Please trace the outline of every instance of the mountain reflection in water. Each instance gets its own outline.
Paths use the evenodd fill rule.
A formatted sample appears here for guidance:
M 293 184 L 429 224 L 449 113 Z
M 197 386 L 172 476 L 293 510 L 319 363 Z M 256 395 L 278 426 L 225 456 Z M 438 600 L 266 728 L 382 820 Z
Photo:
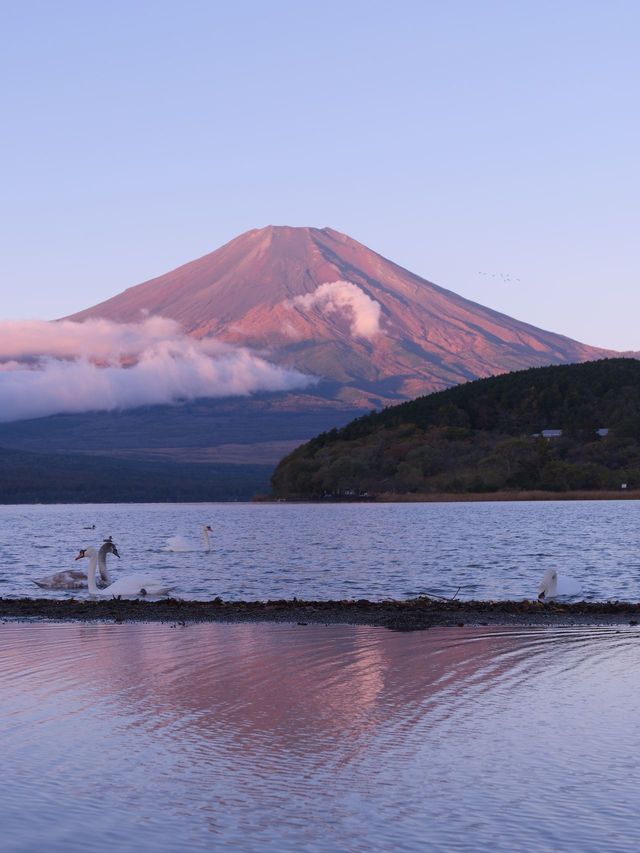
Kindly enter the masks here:
M 403 635 L 372 628 L 270 625 L 63 625 L 6 623 L 0 626 L 0 735 L 3 744 L 4 794 L 0 804 L 3 850 L 197 850 L 227 847 L 243 850 L 430 850 L 633 849 L 640 796 L 633 782 L 639 766 L 638 689 L 640 634 L 635 630 L 521 630 L 443 629 Z

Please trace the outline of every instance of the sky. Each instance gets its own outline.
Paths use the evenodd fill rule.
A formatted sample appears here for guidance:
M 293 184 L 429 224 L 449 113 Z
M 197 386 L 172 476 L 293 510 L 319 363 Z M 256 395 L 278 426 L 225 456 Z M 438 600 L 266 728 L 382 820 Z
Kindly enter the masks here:
M 0 59 L 0 104 L 4 127 L 0 140 L 0 319 L 52 319 L 79 310 L 215 249 L 243 231 L 268 224 L 333 227 L 430 280 L 494 309 L 596 346 L 640 350 L 639 136 L 640 4 L 624 0 L 518 0 L 327 1 L 322 3 L 176 0 L 91 2 L 5 2 L 0 3 L 3 43 Z

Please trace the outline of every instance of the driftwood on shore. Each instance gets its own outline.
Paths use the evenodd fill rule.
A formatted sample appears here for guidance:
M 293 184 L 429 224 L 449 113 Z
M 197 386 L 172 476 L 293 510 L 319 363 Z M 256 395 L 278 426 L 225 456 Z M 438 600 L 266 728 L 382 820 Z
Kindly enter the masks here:
M 223 601 L 220 597 L 207 601 L 195 601 L 169 598 L 155 601 L 119 599 L 102 600 L 62 599 L 0 598 L 0 619 L 43 619 L 59 621 L 162 622 L 284 622 L 299 624 L 344 624 L 378 626 L 398 630 L 420 630 L 443 626 L 572 626 L 637 625 L 640 621 L 640 603 L 624 602 L 582 602 L 570 604 L 532 601 L 478 601 L 438 600 L 427 596 L 406 600 L 370 601 L 366 599 L 334 601 L 277 600 L 263 601 Z

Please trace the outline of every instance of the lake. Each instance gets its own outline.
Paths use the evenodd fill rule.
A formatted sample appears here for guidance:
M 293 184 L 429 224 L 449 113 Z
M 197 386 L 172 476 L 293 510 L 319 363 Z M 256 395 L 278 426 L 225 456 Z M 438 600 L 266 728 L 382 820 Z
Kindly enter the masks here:
M 640 599 L 640 503 L 633 501 L 519 502 L 396 504 L 208 504 L 0 506 L 0 595 L 80 596 L 84 593 L 45 592 L 32 585 L 33 579 L 64 569 L 88 565 L 73 562 L 79 548 L 99 544 L 105 536 L 113 535 L 122 559 L 109 561 L 113 579 L 129 572 L 150 571 L 175 587 L 174 595 L 197 599 L 219 596 L 229 600 L 279 598 L 404 598 L 427 592 L 448 596 L 460 588 L 459 598 L 535 598 L 540 577 L 550 566 L 580 582 L 585 600 Z M 203 551 L 200 530 L 205 523 L 214 527 L 209 554 Z
M 0 800 L 0 846 L 5 853 L 204 850 L 281 851 L 529 851 L 533 850 L 636 851 L 640 792 L 636 781 L 640 767 L 640 633 L 638 629 L 436 629 L 408 634 L 353 626 L 102 624 L 0 623 L 0 739 L 2 743 L 3 794 Z
M 635 851 L 640 794 L 635 783 L 640 761 L 640 629 L 437 629 L 406 634 L 368 627 L 247 624 L 58 624 L 33 622 L 0 624 L 0 733 L 4 773 L 0 812 L 0 847 L 9 853 L 202 850 L 281 851 L 528 851 L 532 850 Z M 425 592 L 473 598 L 532 597 L 546 567 L 581 581 L 585 599 L 640 598 L 638 504 L 623 502 L 288 505 L 274 504 L 0 506 L 0 595 L 86 596 L 87 592 L 46 592 L 33 586 L 33 578 L 73 566 L 77 550 L 112 534 L 122 555 L 110 565 L 113 577 L 147 569 L 175 585 L 175 594 L 188 598 L 402 598 Z M 211 552 L 203 551 L 201 527 L 212 525 Z

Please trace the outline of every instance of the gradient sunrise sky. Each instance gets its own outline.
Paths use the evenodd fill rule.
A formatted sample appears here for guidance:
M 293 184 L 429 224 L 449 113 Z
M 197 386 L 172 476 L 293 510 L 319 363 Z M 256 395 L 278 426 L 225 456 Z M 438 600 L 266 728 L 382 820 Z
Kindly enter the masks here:
M 504 2 L 379 2 L 375 0 L 235 2 L 48 2 L 2 3 L 1 106 L 3 116 L 0 281 L 0 318 L 54 318 L 78 310 L 215 249 L 244 230 L 269 224 L 332 226 L 427 278 L 490 307 L 591 344 L 640 350 L 639 199 L 640 112 L 638 103 L 640 3 L 579 0 Z

